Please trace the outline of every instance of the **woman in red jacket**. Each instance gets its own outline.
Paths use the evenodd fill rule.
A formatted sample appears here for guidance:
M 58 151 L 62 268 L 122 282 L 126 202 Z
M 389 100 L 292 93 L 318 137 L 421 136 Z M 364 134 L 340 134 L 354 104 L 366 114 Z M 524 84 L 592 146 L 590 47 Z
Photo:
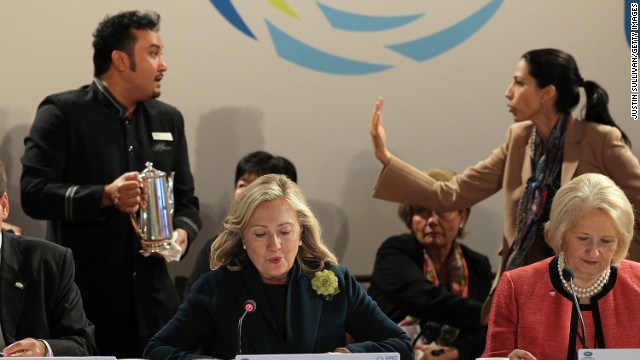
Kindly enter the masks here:
M 545 238 L 558 255 L 527 266 L 504 273 L 498 284 L 493 301 L 484 356 L 509 356 L 515 359 L 576 359 L 578 348 L 640 348 L 640 337 L 630 329 L 635 328 L 640 320 L 639 306 L 637 300 L 640 295 L 640 263 L 625 260 L 633 234 L 634 218 L 632 206 L 622 190 L 608 177 L 598 174 L 586 174 L 573 179 L 558 191 L 552 204 L 549 222 L 545 225 Z M 574 292 L 579 303 L 579 311 L 574 303 Z

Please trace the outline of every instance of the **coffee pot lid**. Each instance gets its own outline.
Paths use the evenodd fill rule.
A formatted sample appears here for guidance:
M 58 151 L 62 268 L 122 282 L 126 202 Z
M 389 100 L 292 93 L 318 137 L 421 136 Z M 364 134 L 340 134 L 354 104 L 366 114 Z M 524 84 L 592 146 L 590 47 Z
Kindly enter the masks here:
M 164 172 L 157 169 L 153 168 L 153 163 L 151 162 L 146 162 L 145 166 L 147 167 L 142 171 L 142 173 L 141 174 L 149 178 L 153 178 L 158 177 L 165 176 Z

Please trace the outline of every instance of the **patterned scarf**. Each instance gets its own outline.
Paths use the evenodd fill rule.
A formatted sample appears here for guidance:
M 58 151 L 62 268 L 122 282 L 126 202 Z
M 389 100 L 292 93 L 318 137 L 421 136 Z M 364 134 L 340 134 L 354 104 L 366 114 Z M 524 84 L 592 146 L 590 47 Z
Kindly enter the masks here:
M 423 251 L 425 260 L 423 270 L 426 279 L 432 283 L 437 287 L 443 284 L 451 292 L 462 297 L 468 297 L 468 269 L 460 246 L 457 241 L 454 241 L 450 252 L 445 262 L 445 269 L 439 274 L 433 261 L 425 250 Z
M 566 134 L 566 125 L 567 115 L 562 114 L 554 127 L 549 138 L 546 148 L 543 147 L 542 140 L 537 134 L 536 127 L 532 128 L 530 141 L 531 153 L 530 159 L 532 172 L 518 206 L 515 240 L 506 267 L 507 271 L 524 265 L 524 257 L 535 241 L 536 235 L 540 233 L 539 228 L 546 219 L 541 219 L 541 214 L 545 213 L 545 208 L 550 205 L 552 199 L 555 194 L 554 182 L 562 167 L 564 142 Z
M 424 258 L 423 272 L 427 280 L 437 287 L 444 285 L 448 291 L 465 298 L 468 297 L 468 267 L 460 246 L 454 239 L 451 250 L 445 262 L 444 272 L 438 273 L 437 269 L 434 262 L 425 250 L 423 250 Z M 420 323 L 420 318 L 409 315 L 397 324 L 401 326 L 406 326 Z

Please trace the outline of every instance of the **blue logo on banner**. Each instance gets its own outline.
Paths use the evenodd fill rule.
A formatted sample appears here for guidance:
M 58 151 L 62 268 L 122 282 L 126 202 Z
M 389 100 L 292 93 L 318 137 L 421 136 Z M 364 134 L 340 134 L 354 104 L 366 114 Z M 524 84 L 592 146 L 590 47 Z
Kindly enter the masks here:
M 299 39 L 275 25 L 271 20 L 265 19 L 266 25 L 277 54 L 282 58 L 305 68 L 327 73 L 343 75 L 359 75 L 379 72 L 392 68 L 394 64 L 368 62 L 341 56 L 319 48 Z M 383 48 L 415 61 L 423 62 L 440 55 L 467 40 L 486 24 L 502 5 L 503 0 L 490 0 L 487 4 L 469 16 L 442 30 L 404 42 L 385 44 Z M 370 35 L 400 28 L 412 24 L 426 14 L 420 13 L 404 15 L 374 16 L 342 10 L 319 2 L 316 3 L 324 18 L 333 29 L 338 30 L 334 34 L 357 33 Z M 233 5 L 231 0 L 209 0 L 223 17 L 240 32 L 257 41 L 259 40 Z M 271 5 L 292 19 L 301 20 L 300 15 L 284 0 L 267 0 Z M 342 41 L 335 39 L 334 43 Z

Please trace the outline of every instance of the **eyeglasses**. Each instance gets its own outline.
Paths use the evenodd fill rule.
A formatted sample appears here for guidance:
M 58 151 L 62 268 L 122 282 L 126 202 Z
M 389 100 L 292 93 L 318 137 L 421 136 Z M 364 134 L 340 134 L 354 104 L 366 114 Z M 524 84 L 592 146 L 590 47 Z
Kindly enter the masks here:
M 429 219 L 431 217 L 435 214 L 439 219 L 447 220 L 451 220 L 455 218 L 456 214 L 459 214 L 459 211 L 440 212 L 436 212 L 436 211 L 424 208 L 416 208 L 413 214 L 419 216 L 425 219 Z

